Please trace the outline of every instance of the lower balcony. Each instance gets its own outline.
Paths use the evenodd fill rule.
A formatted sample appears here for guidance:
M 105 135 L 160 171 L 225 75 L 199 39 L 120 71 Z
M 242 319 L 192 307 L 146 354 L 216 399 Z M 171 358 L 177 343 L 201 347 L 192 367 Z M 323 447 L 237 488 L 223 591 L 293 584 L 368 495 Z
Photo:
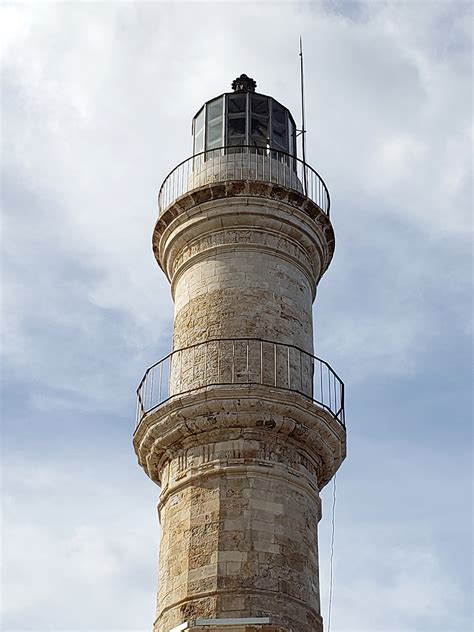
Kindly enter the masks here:
M 137 427 L 145 415 L 173 397 L 212 386 L 245 385 L 255 385 L 272 387 L 298 393 L 306 397 L 327 411 L 341 426 L 345 427 L 344 400 L 344 384 L 327 362 L 295 346 L 255 338 L 235 338 L 231 339 L 213 339 L 174 351 L 147 369 L 137 389 Z

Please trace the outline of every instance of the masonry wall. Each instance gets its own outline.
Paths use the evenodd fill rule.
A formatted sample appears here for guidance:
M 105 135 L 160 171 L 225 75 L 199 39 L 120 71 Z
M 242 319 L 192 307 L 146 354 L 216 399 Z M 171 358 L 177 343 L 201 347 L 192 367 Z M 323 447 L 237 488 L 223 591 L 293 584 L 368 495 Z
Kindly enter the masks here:
M 170 399 L 144 417 L 133 438 L 141 466 L 161 487 L 159 510 L 161 523 L 160 569 L 155 632 L 170 632 L 174 627 L 201 619 L 269 618 L 271 625 L 239 626 L 237 632 L 322 632 L 319 597 L 317 526 L 320 515 L 319 489 L 327 483 L 345 456 L 344 430 L 332 416 L 311 401 L 314 365 L 308 359 L 313 349 L 312 306 L 318 281 L 330 262 L 334 246 L 332 228 L 326 216 L 300 193 L 269 183 L 242 181 L 210 184 L 181 198 L 157 221 L 153 241 L 155 256 L 171 283 L 175 307 L 173 342 L 175 353 L 169 366 Z
M 184 271 L 176 283 L 175 292 L 174 348 L 179 348 L 211 338 L 242 337 L 260 338 L 298 346 L 312 352 L 312 289 L 307 278 L 299 268 L 274 252 L 262 252 L 248 248 L 248 244 L 243 242 L 231 250 L 216 252 L 197 262 L 190 268 Z
M 160 548 L 160 577 L 155 632 L 167 632 L 182 621 L 213 617 L 232 618 L 271 615 L 273 623 L 298 632 L 315 632 L 321 629 L 318 579 L 317 526 L 320 514 L 315 470 L 307 456 L 303 460 L 298 446 L 287 439 L 265 432 L 233 430 L 206 435 L 206 443 L 185 448 L 166 466 L 163 483 L 166 490 L 160 509 L 162 536 Z M 190 468 L 194 469 L 192 478 L 179 478 Z

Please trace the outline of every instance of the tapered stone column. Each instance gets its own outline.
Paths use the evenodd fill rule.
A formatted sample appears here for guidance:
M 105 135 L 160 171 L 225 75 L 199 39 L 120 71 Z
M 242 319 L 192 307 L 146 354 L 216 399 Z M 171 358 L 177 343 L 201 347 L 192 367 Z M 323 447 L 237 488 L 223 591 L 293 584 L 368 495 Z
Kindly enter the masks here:
M 154 256 L 170 282 L 175 306 L 172 356 L 146 374 L 139 388 L 141 415 L 133 440 L 138 459 L 148 476 L 160 486 L 159 514 L 161 525 L 160 564 L 155 632 L 199 631 L 228 632 L 322 632 L 320 602 L 317 528 L 321 515 L 320 490 L 327 484 L 345 457 L 342 384 L 327 364 L 313 357 L 312 307 L 318 283 L 334 253 L 334 234 L 327 213 L 305 193 L 293 159 L 280 160 L 277 154 L 249 156 L 244 151 L 236 155 L 221 153 L 218 158 L 194 159 L 180 194 L 165 207 L 154 228 L 153 243 Z M 160 397 L 155 400 L 150 395 L 159 380 Z

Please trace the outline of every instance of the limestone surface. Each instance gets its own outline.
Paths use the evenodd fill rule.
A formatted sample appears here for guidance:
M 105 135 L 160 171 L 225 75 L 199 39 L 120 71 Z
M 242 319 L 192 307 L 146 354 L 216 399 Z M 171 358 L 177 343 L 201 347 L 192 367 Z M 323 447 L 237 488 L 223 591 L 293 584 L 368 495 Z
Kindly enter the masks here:
M 161 488 L 158 508 L 161 525 L 160 562 L 156 616 L 153 632 L 321 632 L 318 549 L 318 522 L 321 516 L 320 490 L 329 481 L 345 457 L 345 429 L 332 413 L 312 401 L 313 365 L 303 362 L 313 351 L 312 305 L 319 280 L 330 262 L 334 248 L 334 237 L 328 217 L 302 194 L 277 185 L 246 181 L 217 183 L 199 181 L 199 186 L 175 202 L 158 220 L 152 240 L 156 259 L 169 279 L 175 304 L 173 347 L 181 359 L 170 367 L 170 399 L 145 415 L 135 431 L 134 444 L 140 465 Z M 222 377 L 225 371 L 232 371 L 232 379 Z M 283 346 L 292 351 L 277 355 Z

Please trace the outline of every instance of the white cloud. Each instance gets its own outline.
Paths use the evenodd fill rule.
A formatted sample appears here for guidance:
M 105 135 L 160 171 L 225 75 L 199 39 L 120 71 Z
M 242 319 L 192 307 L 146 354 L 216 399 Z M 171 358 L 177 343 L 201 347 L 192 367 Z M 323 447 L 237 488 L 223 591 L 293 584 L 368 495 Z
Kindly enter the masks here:
M 67 461 L 52 458 L 49 463 L 29 458 L 27 463 L 23 458 L 8 462 L 8 493 L 3 502 L 3 531 L 2 535 L 3 565 L 3 603 L 2 626 L 4 630 L 54 629 L 62 632 L 73 630 L 146 630 L 153 617 L 159 532 L 154 504 L 158 489 L 151 485 L 147 486 L 132 462 L 128 475 L 118 459 L 108 458 L 103 470 L 98 464 L 85 468 L 74 458 Z M 136 470 L 137 478 L 131 486 L 129 479 Z
M 435 630 L 468 631 L 469 621 L 462 613 L 465 606 L 462 588 L 449 576 L 426 542 L 426 538 L 421 533 L 411 547 L 406 545 L 407 533 L 399 530 L 375 530 L 366 525 L 364 532 L 357 537 L 349 536 L 352 550 L 346 548 L 339 556 L 337 570 L 338 581 L 334 595 L 335 604 L 332 629 L 336 632 L 391 632 Z
M 349 436 L 349 458 L 337 475 L 332 622 L 333 632 L 446 632 L 468 632 L 470 625 L 471 594 L 463 588 L 472 576 L 472 568 L 465 548 L 470 536 L 470 506 L 463 501 L 471 494 L 469 446 L 461 447 L 454 453 L 445 450 L 441 478 L 439 453 L 434 452 L 429 440 L 419 441 L 417 432 L 423 437 L 425 428 L 415 415 L 405 423 L 401 420 L 392 435 L 374 431 L 369 435 L 353 431 Z M 323 519 L 320 525 L 320 548 L 322 612 L 327 624 L 333 483 L 323 490 Z M 387 410 L 380 413 L 392 421 L 396 421 L 397 414 Z M 411 425 L 410 442 L 403 435 Z M 353 419 L 353 424 L 363 424 L 363 419 Z

